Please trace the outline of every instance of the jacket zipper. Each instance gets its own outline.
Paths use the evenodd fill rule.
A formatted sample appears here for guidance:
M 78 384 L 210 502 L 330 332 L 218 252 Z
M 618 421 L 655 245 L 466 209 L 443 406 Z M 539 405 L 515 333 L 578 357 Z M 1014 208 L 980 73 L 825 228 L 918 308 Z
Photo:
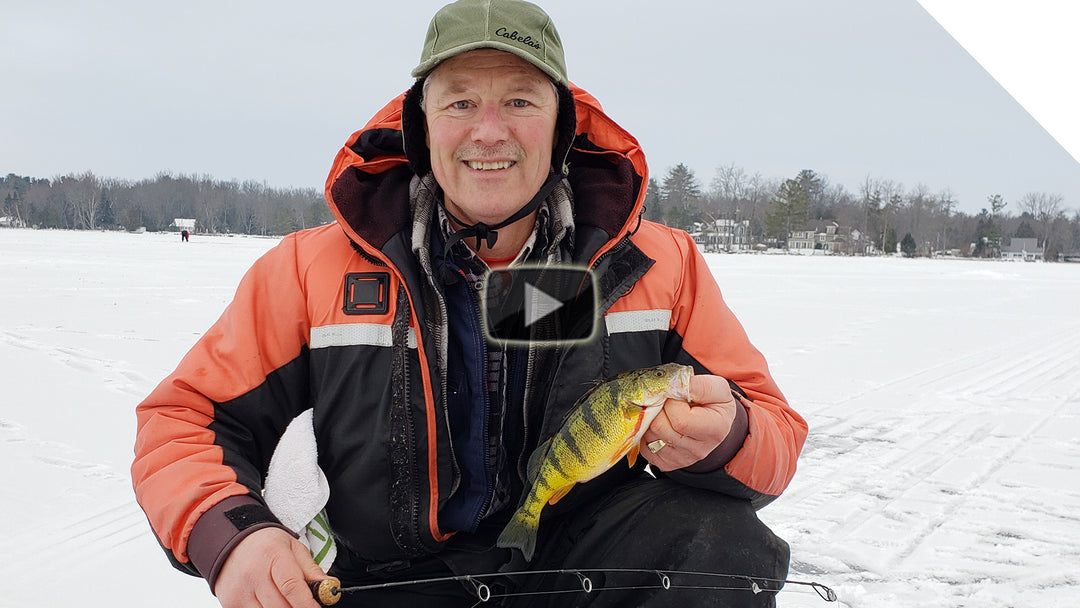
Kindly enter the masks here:
M 480 310 L 476 294 L 472 293 L 470 297 L 470 313 L 469 317 L 472 324 L 470 334 L 476 338 L 474 345 L 479 347 L 480 360 L 483 364 L 480 370 L 482 393 L 482 400 L 485 405 L 482 420 L 482 444 L 484 452 L 483 466 L 484 480 L 484 499 L 471 521 L 474 529 L 478 527 L 481 520 L 492 502 L 495 489 L 495 485 L 492 480 L 490 445 L 490 420 L 492 404 L 490 398 L 490 392 L 487 388 L 487 376 L 489 372 L 488 351 L 483 329 L 479 323 Z
M 527 484 L 527 463 L 531 453 L 529 439 L 530 426 L 529 421 L 531 417 L 530 410 L 531 399 L 530 398 L 533 385 L 533 380 L 535 360 L 535 347 L 529 343 L 526 361 L 526 371 L 522 409 L 523 436 L 522 441 L 522 448 L 519 454 L 517 466 L 519 478 Z
M 422 488 L 423 471 L 416 460 L 416 450 L 409 449 L 409 457 L 413 471 L 412 478 L 414 482 L 413 499 L 410 503 L 411 519 L 413 523 L 413 534 L 419 548 L 424 545 L 420 531 L 423 523 L 421 519 L 422 509 L 419 503 L 420 497 L 424 495 Z M 399 352 L 402 389 L 404 400 L 403 407 L 406 430 L 411 443 L 416 444 L 416 429 L 410 405 L 410 389 L 408 359 L 408 350 L 407 346 L 402 345 Z M 403 281 L 399 286 L 398 303 L 398 311 L 407 310 L 408 304 Z M 407 328 L 403 339 L 407 342 Z
M 429 267 L 427 274 L 436 298 L 438 317 L 431 327 L 436 350 L 436 369 L 439 379 L 441 389 L 440 394 L 440 405 L 443 411 L 443 417 L 447 426 L 445 430 L 448 438 L 453 437 L 449 426 L 450 416 L 448 401 L 448 382 L 446 364 L 448 356 L 447 351 L 448 315 L 445 295 L 435 279 L 434 274 Z M 447 441 L 451 465 L 454 474 L 449 492 L 453 493 L 460 481 L 457 471 L 457 462 L 456 455 L 452 440 Z

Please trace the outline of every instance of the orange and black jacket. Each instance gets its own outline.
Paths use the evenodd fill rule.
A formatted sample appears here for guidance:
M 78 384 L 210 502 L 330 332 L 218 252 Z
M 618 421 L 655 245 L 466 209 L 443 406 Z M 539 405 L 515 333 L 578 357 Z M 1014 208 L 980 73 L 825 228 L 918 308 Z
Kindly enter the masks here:
M 250 531 L 276 523 L 259 496 L 270 458 L 283 429 L 298 414 L 313 407 L 319 464 L 332 488 L 326 510 L 337 541 L 362 560 L 380 564 L 439 551 L 455 531 L 440 527 L 440 511 L 460 481 L 450 442 L 438 350 L 446 329 L 434 321 L 437 297 L 412 252 L 409 186 L 413 175 L 402 151 L 401 121 L 402 95 L 391 102 L 348 140 L 335 159 L 325 190 L 337 223 L 291 234 L 255 263 L 241 282 L 231 304 L 170 375 L 137 408 L 138 427 L 132 475 L 137 496 L 159 540 L 177 567 L 212 581 L 231 548 Z M 804 420 L 788 406 L 765 363 L 726 304 L 707 265 L 688 234 L 640 218 L 649 174 L 637 141 L 606 116 L 595 98 L 575 87 L 578 132 L 569 156 L 569 181 L 575 200 L 575 262 L 591 267 L 597 279 L 602 320 L 597 339 L 574 347 L 534 349 L 525 397 L 526 420 L 540 421 L 524 431 L 531 446 L 554 434 L 571 405 L 597 381 L 627 370 L 674 361 L 729 379 L 746 413 L 733 431 L 734 446 L 713 471 L 671 471 L 670 478 L 764 504 L 779 495 L 793 476 L 807 430 Z M 570 494 L 587 498 L 640 472 L 618 466 Z

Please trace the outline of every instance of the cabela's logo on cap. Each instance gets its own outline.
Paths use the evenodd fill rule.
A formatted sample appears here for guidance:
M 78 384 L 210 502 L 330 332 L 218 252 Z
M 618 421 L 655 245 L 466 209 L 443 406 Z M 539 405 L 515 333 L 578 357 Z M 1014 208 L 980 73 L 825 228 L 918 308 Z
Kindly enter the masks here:
M 501 27 L 496 30 L 495 34 L 501 37 L 516 41 L 531 47 L 537 50 L 541 50 L 542 47 L 540 42 L 527 35 L 523 36 L 515 30 L 511 31 L 504 27 Z

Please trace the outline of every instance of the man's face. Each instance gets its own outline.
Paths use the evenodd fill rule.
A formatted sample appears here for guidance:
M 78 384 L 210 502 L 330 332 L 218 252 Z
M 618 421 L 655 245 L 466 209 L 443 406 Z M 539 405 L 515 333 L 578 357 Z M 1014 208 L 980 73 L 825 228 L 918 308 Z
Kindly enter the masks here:
M 460 54 L 445 61 L 430 75 L 425 102 L 427 137 L 433 173 L 444 192 L 446 207 L 463 221 L 493 224 L 506 219 L 529 201 L 541 187 L 550 169 L 558 104 L 555 91 L 550 81 L 540 70 L 513 54 L 491 49 L 481 49 Z

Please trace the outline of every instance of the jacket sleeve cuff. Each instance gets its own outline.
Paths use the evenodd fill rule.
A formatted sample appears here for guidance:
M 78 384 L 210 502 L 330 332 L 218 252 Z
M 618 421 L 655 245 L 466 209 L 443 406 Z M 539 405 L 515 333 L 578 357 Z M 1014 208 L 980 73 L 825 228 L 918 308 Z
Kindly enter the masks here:
M 250 495 L 229 497 L 204 513 L 195 524 L 188 541 L 188 555 L 192 564 L 207 581 L 212 592 L 221 569 L 231 551 L 242 540 L 255 531 L 269 527 L 278 527 L 296 536 L 282 524 L 264 504 Z
M 708 455 L 698 462 L 683 468 L 681 470 L 692 473 L 707 473 L 721 469 L 732 459 L 742 446 L 748 434 L 749 427 L 748 422 L 748 416 L 745 407 L 736 395 L 736 414 L 726 438 Z
M 681 469 L 673 470 L 663 474 L 678 482 L 748 500 L 755 510 L 763 507 L 778 497 L 761 493 L 750 488 L 727 473 L 724 467 L 734 456 L 742 446 L 748 434 L 749 426 L 749 418 L 743 402 L 737 397 L 742 407 L 738 408 L 728 437 L 702 461 Z

